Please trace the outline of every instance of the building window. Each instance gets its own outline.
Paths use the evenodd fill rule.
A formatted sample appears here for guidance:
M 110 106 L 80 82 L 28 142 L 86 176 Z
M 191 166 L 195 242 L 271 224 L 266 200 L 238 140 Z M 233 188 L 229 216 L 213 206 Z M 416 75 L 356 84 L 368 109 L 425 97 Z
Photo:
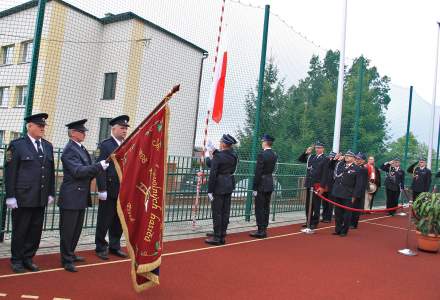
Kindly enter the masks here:
M 27 41 L 22 43 L 20 61 L 23 63 L 27 62 L 31 62 L 32 59 L 33 43 L 32 41 Z
M 111 119 L 112 118 L 100 118 L 100 122 L 99 137 L 98 143 L 99 143 L 110 136 L 110 134 L 111 128 L 109 123 Z
M 0 145 L 1 147 L 4 143 L 5 130 L 4 132 L 4 130 L 0 130 Z
M 9 97 L 9 87 L 0 87 L 0 107 L 8 107 Z
M 27 90 L 27 86 L 17 86 L 16 95 L 16 107 L 24 107 L 26 103 Z
M 4 64 L 12 64 L 13 62 L 13 55 L 14 45 L 9 45 L 7 46 L 3 46 L 1 50 L 1 56 L 2 58 L 1 63 Z
M 12 141 L 16 139 L 20 138 L 21 134 L 22 133 L 18 132 L 11 131 L 10 134 L 10 141 Z
M 104 100 L 108 100 L 115 99 L 115 94 L 117 77 L 117 73 L 105 73 L 104 86 L 103 98 Z

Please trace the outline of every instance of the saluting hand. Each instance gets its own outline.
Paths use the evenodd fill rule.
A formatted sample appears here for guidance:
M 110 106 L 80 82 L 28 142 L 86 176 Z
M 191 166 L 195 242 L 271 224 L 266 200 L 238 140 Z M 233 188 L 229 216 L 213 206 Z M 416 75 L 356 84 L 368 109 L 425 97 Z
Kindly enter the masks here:
M 54 202 L 55 198 L 52 196 L 48 196 L 48 205 L 52 204 Z
M 255 198 L 258 194 L 258 192 L 257 191 L 253 191 L 253 195 Z
M 308 147 L 305 152 L 307 154 L 311 154 L 313 150 L 313 148 L 312 147 Z

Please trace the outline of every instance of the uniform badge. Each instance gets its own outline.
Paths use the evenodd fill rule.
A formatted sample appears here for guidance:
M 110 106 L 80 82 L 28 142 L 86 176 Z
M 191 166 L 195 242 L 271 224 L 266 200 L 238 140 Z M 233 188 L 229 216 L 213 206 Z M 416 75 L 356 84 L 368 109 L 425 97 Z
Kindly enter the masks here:
M 8 149 L 10 150 L 7 150 L 5 156 L 6 162 L 10 162 L 12 159 L 12 150 Z

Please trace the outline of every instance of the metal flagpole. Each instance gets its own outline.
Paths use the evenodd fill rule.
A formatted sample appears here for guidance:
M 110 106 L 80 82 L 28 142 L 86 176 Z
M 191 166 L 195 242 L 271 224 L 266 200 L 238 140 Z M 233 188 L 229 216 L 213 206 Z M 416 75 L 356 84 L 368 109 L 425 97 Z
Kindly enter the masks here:
M 435 66 L 434 79 L 433 95 L 432 102 L 432 110 L 430 132 L 430 138 L 429 143 L 428 156 L 427 167 L 431 169 L 432 163 L 432 152 L 434 136 L 435 117 L 436 95 L 437 80 L 438 68 L 439 47 L 440 33 L 440 22 L 437 23 L 438 27 L 438 30 L 436 48 Z
M 339 71 L 338 79 L 337 96 L 336 106 L 335 121 L 333 143 L 333 150 L 335 153 L 339 153 L 340 141 L 341 120 L 342 116 L 343 93 L 344 81 L 345 57 L 345 50 L 346 32 L 347 10 L 347 0 L 344 0 L 343 11 L 343 18 L 342 39 L 342 43 L 340 52 Z

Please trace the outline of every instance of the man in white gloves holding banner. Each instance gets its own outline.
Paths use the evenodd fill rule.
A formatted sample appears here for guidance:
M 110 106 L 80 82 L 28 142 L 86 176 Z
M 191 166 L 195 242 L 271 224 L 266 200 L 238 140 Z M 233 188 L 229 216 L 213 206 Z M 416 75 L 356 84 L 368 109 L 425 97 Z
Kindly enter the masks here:
M 117 202 L 119 191 L 119 179 L 113 162 L 110 162 L 110 166 L 106 171 L 99 174 L 96 179 L 98 190 L 99 205 L 97 217 L 97 223 L 95 239 L 96 248 L 95 250 L 98 257 L 104 260 L 108 260 L 108 252 L 119 257 L 126 258 L 127 254 L 121 251 L 120 241 L 122 234 L 122 229 L 120 221 L 117 214 Z M 111 136 L 100 143 L 97 150 L 97 161 L 106 160 L 110 155 L 125 139 L 127 135 L 129 116 L 125 115 L 121 115 L 112 119 L 109 123 L 111 127 Z M 109 232 L 109 242 L 104 239 Z
M 11 268 L 16 273 L 23 273 L 26 269 L 34 272 L 40 270 L 32 261 L 39 247 L 43 225 L 45 206 L 53 202 L 55 194 L 55 181 L 53 148 L 50 142 L 43 139 L 48 114 L 40 113 L 25 118 L 27 130 L 26 135 L 11 142 L 6 152 L 5 171 L 6 203 L 7 207 L 12 210 Z

